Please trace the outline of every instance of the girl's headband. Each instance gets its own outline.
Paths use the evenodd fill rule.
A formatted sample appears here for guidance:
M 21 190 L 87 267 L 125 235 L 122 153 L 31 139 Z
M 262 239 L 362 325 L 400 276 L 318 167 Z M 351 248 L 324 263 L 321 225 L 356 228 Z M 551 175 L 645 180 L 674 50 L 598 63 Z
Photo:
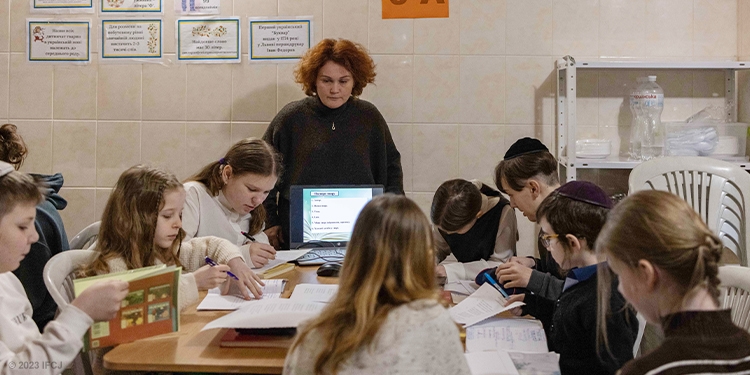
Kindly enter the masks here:
M 12 165 L 6 162 L 4 162 L 0 161 L 0 177 L 2 177 L 14 171 L 15 169 Z

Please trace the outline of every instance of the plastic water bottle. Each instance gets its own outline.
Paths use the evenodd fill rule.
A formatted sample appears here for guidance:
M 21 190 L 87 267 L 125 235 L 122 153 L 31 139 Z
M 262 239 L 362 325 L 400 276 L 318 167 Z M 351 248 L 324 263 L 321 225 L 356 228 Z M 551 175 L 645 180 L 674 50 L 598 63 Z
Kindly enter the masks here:
M 641 147 L 642 145 L 642 137 L 645 127 L 645 118 L 641 109 L 642 95 L 643 85 L 649 80 L 645 77 L 639 77 L 636 84 L 631 91 L 630 96 L 630 108 L 632 116 L 631 128 L 628 153 L 630 159 L 635 160 L 642 160 L 642 155 Z
M 664 132 L 661 122 L 661 116 L 664 106 L 664 94 L 662 89 L 656 82 L 656 76 L 648 76 L 648 81 L 642 86 L 641 97 L 643 98 L 641 102 L 641 110 L 643 114 L 645 127 L 642 133 L 641 148 L 643 160 L 647 160 L 657 157 L 662 156 L 664 145 Z

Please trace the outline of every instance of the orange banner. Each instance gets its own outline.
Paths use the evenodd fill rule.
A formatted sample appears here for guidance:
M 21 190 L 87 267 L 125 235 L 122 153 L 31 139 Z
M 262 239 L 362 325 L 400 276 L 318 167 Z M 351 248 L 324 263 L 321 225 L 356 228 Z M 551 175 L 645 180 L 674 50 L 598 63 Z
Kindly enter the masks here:
M 382 19 L 405 18 L 445 18 L 449 17 L 449 0 L 382 0 Z

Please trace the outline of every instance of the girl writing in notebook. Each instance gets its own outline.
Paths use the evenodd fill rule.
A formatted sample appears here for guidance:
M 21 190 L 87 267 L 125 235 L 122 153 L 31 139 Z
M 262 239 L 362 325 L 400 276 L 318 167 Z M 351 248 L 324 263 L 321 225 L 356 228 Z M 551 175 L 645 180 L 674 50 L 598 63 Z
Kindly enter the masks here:
M 317 318 L 303 324 L 287 356 L 284 370 L 284 374 L 380 374 L 385 373 L 470 374 L 455 324 L 439 301 L 434 278 L 434 259 L 431 229 L 428 220 L 414 202 L 403 196 L 386 194 L 376 197 L 365 206 L 356 221 L 343 264 L 337 295 Z
M 248 289 L 256 298 L 260 296 L 260 279 L 244 262 L 237 247 L 229 241 L 216 237 L 197 237 L 183 242 L 184 234 L 181 217 L 186 195 L 182 184 L 171 174 L 158 169 L 144 166 L 134 166 L 124 172 L 117 181 L 105 207 L 96 246 L 99 255 L 83 273 L 87 276 L 122 271 L 161 264 L 182 266 L 185 272 L 180 279 L 179 296 L 180 310 L 196 301 L 199 289 L 209 289 L 222 285 L 227 279 L 227 271 L 231 271 L 240 280 L 235 280 L 248 288 L 239 288 L 245 297 L 249 297 Z M 205 264 L 206 255 L 222 265 L 215 267 Z
M 611 292 L 610 313 L 604 316 L 607 322 L 609 347 L 605 348 L 597 339 L 596 321 L 597 317 L 597 268 L 606 268 L 607 264 L 595 253 L 593 248 L 612 204 L 606 193 L 593 183 L 572 180 L 550 194 L 541 204 L 535 215 L 541 227 L 541 240 L 562 270 L 566 271 L 566 277 L 560 297 L 555 301 L 531 294 L 510 296 L 508 303 L 523 299 L 527 305 L 514 309 L 517 314 L 519 308 L 540 320 L 544 326 L 549 349 L 560 354 L 559 363 L 562 375 L 584 374 L 593 375 L 612 375 L 626 362 L 633 358 L 633 348 L 639 326 L 634 311 L 626 306 L 623 298 L 617 291 L 617 281 L 611 281 L 601 287 Z
M 84 291 L 68 305 L 61 308 L 57 317 L 49 322 L 41 333 L 32 319 L 33 310 L 23 287 L 18 279 L 11 271 L 15 270 L 30 250 L 30 245 L 39 239 L 34 224 L 36 205 L 43 200 L 41 188 L 30 175 L 18 172 L 8 163 L 0 162 L 0 343 L 0 374 L 58 374 L 68 367 L 79 353 L 83 346 L 82 337 L 94 321 L 106 321 L 115 317 L 128 290 L 128 283 L 120 281 L 108 281 L 97 283 Z
M 207 165 L 183 184 L 187 194 L 183 216 L 183 226 L 186 241 L 194 237 L 215 236 L 226 239 L 240 247 L 243 256 L 251 267 L 262 267 L 275 257 L 275 249 L 269 245 L 268 236 L 263 232 L 266 213 L 263 203 L 276 183 L 281 172 L 281 156 L 268 144 L 259 138 L 246 138 L 233 145 L 222 158 Z
M 446 282 L 454 282 L 458 280 L 474 280 L 477 274 L 485 268 L 496 266 L 510 259 L 515 253 L 518 234 L 515 213 L 509 202 L 496 191 L 476 180 L 470 181 L 459 179 L 453 179 L 445 182 L 438 187 L 433 199 L 431 210 L 431 219 L 437 231 L 435 238 L 439 258 L 445 258 L 436 268 L 436 277 L 446 277 Z
M 718 299 L 719 291 L 718 264 L 723 246 L 721 241 L 706 225 L 695 211 L 680 197 L 666 192 L 649 190 L 638 192 L 624 199 L 610 214 L 596 245 L 597 251 L 607 257 L 611 270 L 620 278 L 619 290 L 628 302 L 643 315 L 648 322 L 661 326 L 666 337 L 658 348 L 626 364 L 620 372 L 624 375 L 639 374 L 750 373 L 750 334 L 732 323 L 730 309 L 720 309 Z M 614 311 L 607 302 L 611 298 L 609 288 L 600 290 L 600 315 L 605 316 Z M 600 328 L 611 347 L 616 339 L 610 332 L 609 321 L 600 319 Z

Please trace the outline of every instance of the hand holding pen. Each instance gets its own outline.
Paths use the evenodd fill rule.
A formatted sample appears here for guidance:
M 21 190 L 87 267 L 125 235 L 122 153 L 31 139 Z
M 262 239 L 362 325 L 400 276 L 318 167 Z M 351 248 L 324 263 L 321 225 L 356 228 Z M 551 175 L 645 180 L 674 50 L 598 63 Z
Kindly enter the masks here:
M 226 274 L 237 282 L 238 292 L 235 294 L 240 294 L 246 299 L 250 299 L 250 292 L 256 299 L 261 297 L 263 284 L 259 277 L 250 269 L 241 257 L 236 257 L 230 260 L 227 265 L 220 265 L 207 256 L 205 258 L 206 263 L 212 267 L 224 267 L 229 268 L 233 271 L 226 271 Z M 222 294 L 228 294 L 232 283 L 223 283 Z
M 241 231 L 240 233 L 249 240 L 248 250 L 251 264 L 252 267 L 257 268 L 264 266 L 271 260 L 275 259 L 276 251 L 271 245 L 257 242 L 256 239 L 247 232 Z

